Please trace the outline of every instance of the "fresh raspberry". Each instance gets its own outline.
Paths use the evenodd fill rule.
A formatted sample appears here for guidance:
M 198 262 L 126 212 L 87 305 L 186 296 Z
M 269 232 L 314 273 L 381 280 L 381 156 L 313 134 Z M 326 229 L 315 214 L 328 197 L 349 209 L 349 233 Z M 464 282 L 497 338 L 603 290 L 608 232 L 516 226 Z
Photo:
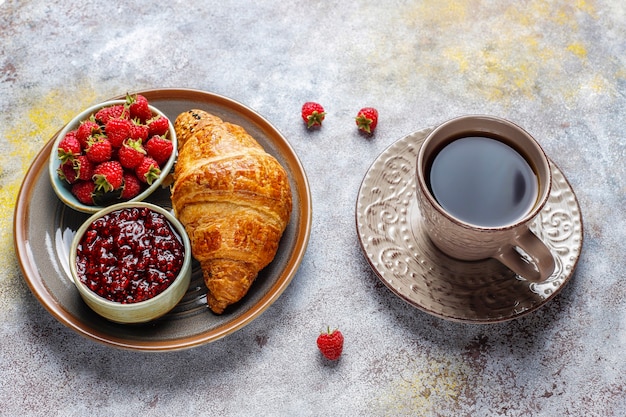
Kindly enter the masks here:
M 84 180 L 89 180 L 92 178 L 94 171 L 94 166 L 92 162 L 88 158 L 86 155 L 79 155 L 73 162 L 73 167 L 76 174 L 77 179 Z
M 139 165 L 135 168 L 135 172 L 139 180 L 144 183 L 151 184 L 161 175 L 161 171 L 157 162 L 153 158 L 146 156 Z
M 77 137 L 76 131 L 71 131 L 66 134 L 63 139 L 59 142 L 58 149 L 58 156 L 62 163 L 73 160 L 82 153 L 82 148 L 80 143 Z
M 304 121 L 307 125 L 307 128 L 321 126 L 322 122 L 325 118 L 326 113 L 323 108 L 319 103 L 313 102 L 306 102 L 302 107 L 301 116 Z
M 61 164 L 57 170 L 58 177 L 63 181 L 67 182 L 69 184 L 74 184 L 78 180 L 76 172 L 74 166 L 74 160 L 67 160 Z
M 78 181 L 72 185 L 71 190 L 72 194 L 83 204 L 90 205 L 95 205 L 94 199 L 95 189 L 95 184 L 91 181 Z
M 359 110 L 355 119 L 356 124 L 358 129 L 369 134 L 373 133 L 377 125 L 378 121 L 378 112 L 376 108 L 370 107 L 366 107 Z
M 85 151 L 86 155 L 90 161 L 96 164 L 104 162 L 110 160 L 112 156 L 112 146 L 109 140 L 104 136 L 99 136 L 92 139 L 89 143 Z
M 129 137 L 134 140 L 140 140 L 145 143 L 149 136 L 149 130 L 147 125 L 142 124 L 135 121 L 132 121 Z
M 164 165 L 168 160 L 172 154 L 173 150 L 173 143 L 169 140 L 161 136 L 152 136 L 145 145 L 146 152 L 150 156 L 158 163 L 160 167 Z
M 130 135 L 131 127 L 132 123 L 130 120 L 118 118 L 108 120 L 105 126 L 105 132 L 107 137 L 111 143 L 113 148 L 117 148 L 121 147 L 123 143 Z
M 337 360 L 341 356 L 343 348 L 344 338 L 341 332 L 336 329 L 331 332 L 329 327 L 326 332 L 322 332 L 317 339 L 317 345 L 319 349 L 323 356 L 330 360 Z
M 123 169 L 121 165 L 118 161 L 105 161 L 95 167 L 93 177 L 94 182 L 96 186 L 96 191 L 101 190 L 105 192 L 116 190 L 122 186 L 123 182 Z
M 101 127 L 91 118 L 81 123 L 77 129 L 77 137 L 83 149 L 87 148 L 89 142 L 92 138 L 94 136 L 102 133 Z
M 66 137 L 71 136 L 69 137 L 74 137 L 74 138 L 78 139 L 78 129 L 74 129 L 66 133 L 65 136 Z M 79 142 L 80 144 L 80 141 Z
M 137 196 L 142 190 L 142 184 L 134 173 L 130 172 L 124 172 L 123 177 L 123 189 L 121 194 L 121 198 L 125 200 L 129 200 Z
M 156 136 L 166 136 L 169 130 L 169 122 L 168 118 L 164 117 L 165 116 L 158 115 L 149 120 L 147 124 L 149 131 L 149 137 Z
M 146 154 L 146 151 L 142 145 L 142 141 L 138 140 L 128 139 L 124 143 L 118 152 L 118 159 L 123 167 L 128 169 L 132 169 L 138 166 L 141 162 Z
M 149 119 L 152 117 L 152 113 L 149 107 L 148 101 L 143 95 L 139 94 L 133 95 L 127 94 L 126 98 L 126 102 L 130 112 L 131 119 L 138 119 L 141 123 L 145 123 Z
M 114 105 L 102 108 L 96 113 L 94 117 L 96 122 L 102 125 L 106 125 L 109 120 L 114 119 L 129 119 L 129 112 L 123 104 Z

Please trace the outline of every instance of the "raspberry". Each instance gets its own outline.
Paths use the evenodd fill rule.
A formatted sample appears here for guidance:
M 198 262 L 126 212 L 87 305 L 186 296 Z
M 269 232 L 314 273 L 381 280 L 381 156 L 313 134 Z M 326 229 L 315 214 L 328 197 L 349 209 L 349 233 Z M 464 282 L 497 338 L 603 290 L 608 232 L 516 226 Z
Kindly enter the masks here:
M 102 125 L 106 125 L 109 120 L 114 119 L 128 119 L 129 115 L 129 111 L 125 107 L 125 106 L 121 104 L 119 105 L 114 105 L 105 107 L 98 111 L 95 115 L 95 121 Z
M 147 122 L 147 124 L 149 131 L 149 137 L 156 136 L 164 136 L 168 133 L 169 127 L 169 120 L 165 117 L 159 115 L 153 118 Z
M 127 139 L 118 152 L 118 158 L 120 162 L 124 168 L 131 169 L 137 167 L 141 162 L 145 156 L 146 152 L 141 143 L 141 140 L 137 140 Z
M 74 161 L 69 160 L 62 163 L 57 170 L 58 177 L 62 180 L 66 181 L 69 184 L 73 184 L 78 180 L 77 175 L 74 166 Z
M 341 356 L 343 348 L 344 338 L 341 332 L 336 329 L 331 332 L 329 327 L 326 332 L 322 332 L 317 339 L 317 345 L 319 349 L 323 356 L 330 360 L 337 360 Z
M 154 180 L 158 178 L 161 173 L 158 163 L 152 158 L 148 156 L 146 156 L 139 165 L 135 168 L 135 172 L 140 181 L 148 184 L 152 184 Z
M 160 165 L 158 166 L 163 166 L 168 160 L 172 154 L 173 150 L 173 143 L 169 140 L 161 136 L 153 136 L 145 145 L 146 152 L 150 156 Z
M 94 136 L 102 133 L 101 127 L 92 119 L 88 119 L 80 124 L 77 130 L 77 137 L 83 149 L 87 148 L 89 142 L 92 138 Z
M 121 165 L 118 161 L 106 161 L 95 167 L 93 176 L 94 182 L 96 186 L 96 190 L 101 190 L 105 192 L 116 190 L 122 186 L 123 182 L 123 169 Z
M 88 159 L 95 164 L 104 162 L 110 160 L 112 156 L 112 146 L 109 140 L 104 136 L 99 136 L 90 142 L 85 152 Z
M 146 142 L 149 136 L 149 131 L 148 126 L 137 122 L 133 121 L 131 125 L 130 134 L 129 132 L 129 137 L 134 140 L 141 140 L 142 142 Z
M 117 148 L 121 147 L 124 141 L 130 136 L 131 126 L 131 121 L 124 119 L 117 118 L 115 119 L 111 119 L 106 123 L 105 128 L 106 135 L 111 143 L 112 147 Z
M 58 149 L 58 155 L 62 162 L 71 161 L 75 158 L 82 153 L 82 147 L 77 137 L 76 131 L 72 131 L 67 133 L 63 139 L 59 142 Z
M 94 170 L 94 166 L 92 162 L 88 159 L 86 155 L 80 155 L 74 160 L 73 164 L 74 170 L 78 179 L 85 180 L 89 180 L 93 175 Z
M 145 123 L 149 119 L 152 117 L 152 113 L 149 107 L 148 100 L 144 96 L 139 94 L 130 96 L 128 93 L 126 98 L 128 107 L 130 112 L 131 119 L 138 119 L 141 123 Z
M 359 110 L 355 119 L 356 125 L 359 130 L 369 134 L 373 133 L 377 125 L 378 121 L 378 112 L 376 108 L 370 107 L 366 107 Z
M 326 113 L 323 107 L 319 103 L 313 102 L 306 102 L 302 107 L 301 116 L 304 121 L 307 125 L 307 128 L 321 126 L 322 122 L 325 118 Z
M 134 173 L 128 172 L 123 173 L 123 188 L 121 196 L 122 199 L 129 200 L 137 196 L 142 190 L 142 184 Z
M 95 184 L 92 181 L 86 180 L 82 181 L 79 181 L 72 185 L 71 190 L 72 194 L 83 204 L 88 205 L 94 205 Z

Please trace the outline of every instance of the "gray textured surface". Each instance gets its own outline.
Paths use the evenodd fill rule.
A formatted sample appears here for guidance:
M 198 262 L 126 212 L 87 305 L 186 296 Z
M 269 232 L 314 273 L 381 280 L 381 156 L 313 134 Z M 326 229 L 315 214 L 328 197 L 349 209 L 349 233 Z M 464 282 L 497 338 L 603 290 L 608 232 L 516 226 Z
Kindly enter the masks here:
M 626 268 L 624 260 L 626 184 L 624 123 L 626 119 L 626 6 L 619 0 L 497 2 L 493 1 L 293 2 L 166 2 L 22 1 L 0 0 L 0 149 L 4 157 L 0 167 L 0 244 L 0 415 L 67 416 L 132 415 L 315 416 L 324 414 L 374 416 L 626 416 Z M 83 338 L 58 323 L 34 298 L 20 273 L 12 245 L 12 212 L 19 185 L 36 152 L 73 114 L 98 101 L 130 91 L 163 87 L 189 87 L 222 94 L 254 108 L 282 131 L 300 156 L 311 184 L 314 212 L 310 246 L 297 276 L 282 297 L 255 322 L 220 341 L 186 351 L 152 354 L 115 350 Z M 355 200 L 360 183 L 371 162 L 391 143 L 409 133 L 465 113 L 488 113 L 508 118 L 530 130 L 569 179 L 581 205 L 585 229 L 583 254 L 573 279 L 555 300 L 528 316 L 502 324 L 481 326 L 450 323 L 412 309 L 379 283 L 361 253 L 354 225 Z M 341 327 L 347 341 L 342 359 L 333 365 L 321 360 L 314 343 L 318 333 L 326 325 Z M 377 132 L 370 139 L 357 133 L 353 119 L 359 107 L 375 105 L 382 115 Z M 299 117 L 300 105 L 310 99 L 324 104 L 329 115 L 320 130 L 307 131 Z

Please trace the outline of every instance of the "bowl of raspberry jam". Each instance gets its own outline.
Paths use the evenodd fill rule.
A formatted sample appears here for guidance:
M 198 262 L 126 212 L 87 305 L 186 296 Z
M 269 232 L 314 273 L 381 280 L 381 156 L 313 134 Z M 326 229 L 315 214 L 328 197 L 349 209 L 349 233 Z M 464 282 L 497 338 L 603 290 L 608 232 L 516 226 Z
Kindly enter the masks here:
M 183 226 L 169 211 L 159 206 L 145 202 L 126 202 L 109 206 L 93 215 L 81 225 L 72 241 L 69 264 L 73 281 L 85 303 L 98 314 L 111 321 L 119 323 L 143 323 L 159 318 L 173 309 L 187 292 L 191 276 L 191 245 Z

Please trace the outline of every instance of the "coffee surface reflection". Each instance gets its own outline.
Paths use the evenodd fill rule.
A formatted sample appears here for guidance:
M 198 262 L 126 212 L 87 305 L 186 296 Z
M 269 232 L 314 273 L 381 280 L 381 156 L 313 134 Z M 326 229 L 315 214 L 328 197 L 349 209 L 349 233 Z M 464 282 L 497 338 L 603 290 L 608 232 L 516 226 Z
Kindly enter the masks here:
M 501 141 L 486 137 L 470 136 L 455 139 L 446 144 L 433 157 L 428 170 L 427 183 L 432 194 L 440 205 L 450 214 L 462 221 L 474 225 L 485 227 L 497 227 L 512 224 L 524 217 L 536 204 L 538 196 L 538 177 L 525 158 L 512 147 Z

